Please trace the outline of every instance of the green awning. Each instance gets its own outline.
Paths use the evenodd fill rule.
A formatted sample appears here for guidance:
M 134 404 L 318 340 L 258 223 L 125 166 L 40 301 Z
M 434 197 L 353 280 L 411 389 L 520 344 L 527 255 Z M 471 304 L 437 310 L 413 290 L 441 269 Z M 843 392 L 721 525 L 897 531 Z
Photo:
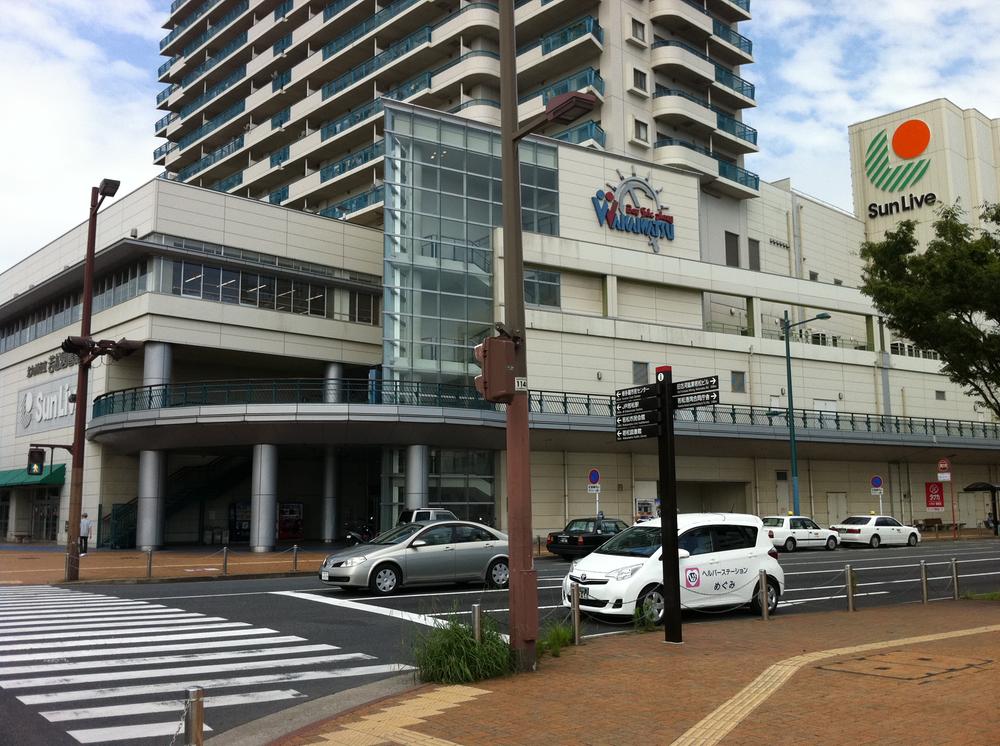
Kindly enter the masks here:
M 59 486 L 64 484 L 66 467 L 63 463 L 55 466 L 46 466 L 43 475 L 29 475 L 26 469 L 17 469 L 0 471 L 0 488 L 5 488 L 29 486 Z

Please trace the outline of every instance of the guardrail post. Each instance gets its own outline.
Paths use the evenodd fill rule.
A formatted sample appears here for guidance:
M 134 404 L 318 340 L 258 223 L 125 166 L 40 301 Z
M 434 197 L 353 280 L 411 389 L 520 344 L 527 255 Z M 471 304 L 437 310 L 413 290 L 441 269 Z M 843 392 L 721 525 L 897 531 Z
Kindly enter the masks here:
M 292 552 L 292 571 L 297 573 L 298 565 L 298 553 L 299 549 L 297 545 L 293 545 Z
M 926 564 L 924 560 L 921 560 L 919 564 L 920 568 L 920 577 L 922 601 L 923 605 L 928 603 L 928 581 Z
M 474 640 L 477 644 L 481 643 L 482 620 L 481 605 L 477 603 L 472 605 L 472 632 Z
M 228 546 L 224 546 L 222 551 L 223 553 L 223 558 L 222 575 L 227 577 L 228 573 L 228 559 L 229 553 Z
M 153 549 L 149 549 L 145 551 L 147 555 L 146 560 L 146 578 L 152 578 L 153 562 Z
M 204 714 L 204 703 L 203 699 L 204 691 L 201 687 L 188 687 L 184 714 L 184 746 L 203 746 Z
M 571 613 L 574 645 L 578 647 L 581 643 L 580 616 L 580 587 L 578 583 L 573 582 L 571 585 Z
M 854 580 L 853 571 L 850 564 L 845 564 L 845 584 L 848 609 L 849 613 L 855 611 L 854 586 Z
M 759 586 L 758 590 L 759 598 L 759 603 L 761 607 L 762 618 L 765 622 L 769 620 L 768 584 L 766 569 L 762 569 L 759 572 Z
M 957 559 L 954 557 L 951 558 L 951 567 L 953 591 L 953 599 L 957 601 L 960 597 L 959 580 Z

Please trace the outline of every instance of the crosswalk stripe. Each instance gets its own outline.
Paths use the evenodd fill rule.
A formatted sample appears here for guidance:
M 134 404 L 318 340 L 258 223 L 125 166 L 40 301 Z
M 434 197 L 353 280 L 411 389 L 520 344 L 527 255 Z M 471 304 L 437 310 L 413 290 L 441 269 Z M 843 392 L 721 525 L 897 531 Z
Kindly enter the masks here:
M 103 629 L 107 630 L 148 626 L 152 624 L 190 624 L 195 621 L 204 622 L 225 622 L 226 618 L 219 616 L 204 616 L 200 614 L 166 614 L 162 616 L 144 617 L 134 617 L 120 621 L 94 622 L 87 624 L 45 624 L 28 627 L 14 627 L 10 629 L 0 629 L 0 633 L 7 634 L 12 634 L 16 632 L 56 632 L 60 630 L 71 631 L 82 629 Z
M 63 670 L 82 669 L 91 670 L 105 668 L 198 662 L 212 660 L 230 660 L 244 658 L 299 654 L 337 650 L 337 646 L 326 644 L 300 645 L 299 646 L 254 648 L 245 650 L 210 653 L 197 653 L 131 658 L 119 658 L 95 661 L 67 661 L 49 664 L 38 664 L 23 666 L 0 667 L 0 676 L 10 676 L 24 674 L 44 673 Z M 271 662 L 285 664 L 285 660 Z
M 179 729 L 179 721 L 168 721 L 170 722 L 86 729 L 68 731 L 68 734 L 81 743 L 103 743 L 161 736 L 171 736 L 177 733 Z M 203 732 L 208 732 L 212 730 L 208 725 L 203 725 Z
M 43 711 L 38 713 L 50 722 L 58 722 L 95 719 L 111 717 L 126 717 L 136 715 L 183 711 L 185 704 L 184 700 L 169 700 L 165 701 L 73 709 Z M 304 698 L 308 696 L 293 689 L 269 690 L 228 695 L 207 696 L 203 698 L 204 707 L 208 708 L 259 703 Z
M 206 689 L 242 687 L 260 684 L 284 684 L 293 682 L 375 675 L 413 670 L 412 666 L 401 664 L 375 664 L 375 665 L 334 669 L 214 679 L 193 679 L 177 682 L 93 689 L 71 690 L 17 696 L 18 700 L 27 705 L 134 696 L 146 696 L 163 693 L 175 693 L 193 686 L 199 686 Z
M 38 615 L 42 614 L 49 615 L 84 613 L 91 613 L 95 610 L 103 609 L 114 610 L 133 608 L 150 608 L 150 603 L 143 601 L 102 601 L 85 604 L 69 604 L 57 607 L 19 608 L 14 609 L 6 608 L 0 609 L 6 617 L 12 617 Z
M 111 639 L 113 640 L 124 635 L 141 634 L 152 632 L 171 632 L 193 630 L 200 630 L 209 631 L 237 627 L 250 628 L 251 624 L 240 622 L 228 622 L 219 624 L 203 624 L 183 625 L 175 627 L 162 626 L 118 630 Z M 49 634 L 0 636 L 0 642 L 20 643 L 25 641 L 50 640 L 65 641 L 66 634 L 55 633 Z M 107 630 L 98 630 L 96 631 L 83 631 L 73 636 L 75 638 L 101 638 L 107 635 Z M 82 642 L 78 640 L 66 642 L 67 646 L 75 646 L 87 644 L 108 644 L 90 641 Z M 0 650 L 6 650 L 17 649 L 17 646 L 0 645 Z
M 210 642 L 181 642 L 173 644 L 135 646 L 94 650 L 50 651 L 0 656 L 0 664 L 14 663 L 35 660 L 39 661 L 52 660 L 61 660 L 118 655 L 127 655 L 136 653 L 169 652 L 185 650 L 197 650 L 221 648 L 236 648 L 253 645 L 266 644 L 271 645 L 307 641 L 300 636 L 280 636 L 223 640 L 214 640 Z
M 51 614 L 14 618 L 0 624 L 7 626 L 16 626 L 20 624 L 42 624 L 63 621 L 88 621 L 94 619 L 119 619 L 125 616 L 146 616 L 167 613 L 179 613 L 185 610 L 172 607 L 158 606 L 159 607 L 133 608 L 118 610 L 99 610 L 88 612 L 82 612 L 78 614 Z M 5 616 L 0 618 L 9 619 Z
M 170 641 L 242 636 L 273 633 L 278 631 L 267 628 L 257 628 L 241 623 L 229 623 L 218 627 L 239 627 L 241 629 L 212 631 L 209 635 L 204 632 L 177 634 L 162 634 L 143 637 L 115 637 L 103 640 L 75 640 L 60 642 L 53 642 L 7 645 L 0 646 L 0 651 L 33 650 L 42 649 L 51 650 L 86 646 L 91 647 L 109 645 L 132 644 L 140 642 L 163 642 Z M 187 627 L 175 627 L 173 628 L 146 628 L 133 630 L 137 633 L 156 632 L 176 632 Z
M 277 665 L 282 667 L 320 665 L 320 664 L 354 660 L 372 660 L 374 656 L 362 653 L 340 654 L 283 660 L 279 662 L 271 661 L 255 661 L 187 667 L 180 667 L 161 669 L 145 669 L 103 673 L 89 673 L 69 675 L 0 680 L 0 689 L 20 689 L 47 686 L 65 686 L 131 679 L 163 678 L 190 675 L 273 668 Z
M 100 594 L 81 594 L 69 596 L 46 596 L 11 599 L 0 599 L 0 608 L 12 608 L 18 606 L 23 606 L 72 605 L 78 603 L 85 603 L 101 601 L 125 601 L 138 599 L 128 599 Z

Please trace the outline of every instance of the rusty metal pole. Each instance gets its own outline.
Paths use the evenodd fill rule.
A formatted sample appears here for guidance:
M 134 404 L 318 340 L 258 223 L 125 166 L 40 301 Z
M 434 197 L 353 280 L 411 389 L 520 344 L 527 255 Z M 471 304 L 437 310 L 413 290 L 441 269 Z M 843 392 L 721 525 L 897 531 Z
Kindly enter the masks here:
M 503 253 L 505 322 L 517 345 L 514 375 L 521 383 L 506 411 L 506 471 L 510 575 L 509 585 L 510 639 L 518 671 L 529 671 L 535 668 L 535 647 L 538 631 L 537 573 L 534 568 L 532 555 L 530 459 L 526 358 L 521 207 L 517 134 L 519 125 L 518 112 L 514 0 L 501 0 L 499 4 Z

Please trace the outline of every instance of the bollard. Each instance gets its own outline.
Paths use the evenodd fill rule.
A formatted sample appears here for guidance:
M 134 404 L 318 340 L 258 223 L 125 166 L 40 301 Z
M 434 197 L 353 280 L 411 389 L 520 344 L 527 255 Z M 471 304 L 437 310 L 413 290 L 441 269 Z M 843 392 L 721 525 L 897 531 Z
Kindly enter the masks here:
M 147 552 L 146 565 L 146 578 L 152 578 L 153 566 L 153 550 L 148 548 Z
M 184 714 L 184 746 L 203 746 L 204 715 L 203 688 L 195 686 L 187 688 L 187 696 Z
M 574 645 L 577 646 L 581 645 L 580 614 L 580 595 L 579 584 L 575 582 L 571 584 L 571 609 L 573 633 Z
M 292 571 L 297 573 L 298 561 L 298 546 L 293 544 L 292 553 Z
M 960 597 L 959 586 L 959 580 L 957 560 L 954 556 L 951 559 L 951 567 L 953 590 L 953 599 L 957 601 Z
M 922 600 L 923 605 L 928 603 L 928 585 L 927 570 L 925 561 L 921 560 L 919 564 L 920 566 L 920 577 Z
M 536 556 L 541 556 L 542 549 L 541 548 L 542 544 L 541 540 L 541 536 L 536 536 L 536 540 L 537 548 Z
M 481 624 L 482 618 L 481 609 L 481 605 L 477 603 L 472 605 L 472 631 L 474 639 L 478 645 L 481 641 L 481 632 L 482 628 Z
M 69 578 L 70 559 L 70 555 L 68 552 L 65 554 L 64 567 L 64 578 Z
M 845 584 L 848 607 L 848 611 L 851 612 L 855 611 L 855 605 L 853 581 L 853 572 L 850 564 L 845 564 Z
M 224 546 L 222 552 L 223 552 L 222 575 L 224 576 L 228 576 L 228 559 L 229 551 L 227 546 Z
M 762 569 L 759 572 L 759 601 L 761 608 L 761 616 L 764 621 L 769 621 L 768 583 L 766 570 Z

